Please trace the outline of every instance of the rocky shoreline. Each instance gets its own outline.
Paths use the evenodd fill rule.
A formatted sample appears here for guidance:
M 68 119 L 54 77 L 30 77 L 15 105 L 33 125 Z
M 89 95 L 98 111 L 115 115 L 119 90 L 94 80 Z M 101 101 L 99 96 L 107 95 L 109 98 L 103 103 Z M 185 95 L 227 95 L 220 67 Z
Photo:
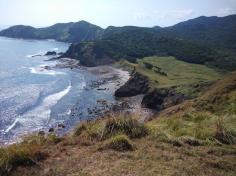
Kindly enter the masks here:
M 109 66 L 85 67 L 80 65 L 78 60 L 67 58 L 58 58 L 55 66 L 49 67 L 45 66 L 44 70 L 45 69 L 77 69 L 86 71 L 90 74 L 94 75 L 98 78 L 88 83 L 88 84 L 84 89 L 88 91 L 90 90 L 108 92 L 109 94 L 114 96 L 115 101 L 111 102 L 101 98 L 96 101 L 96 107 L 87 108 L 87 115 L 86 119 L 81 118 L 78 122 L 80 121 L 89 120 L 97 118 L 101 118 L 113 114 L 136 114 L 141 117 L 140 120 L 144 121 L 152 116 L 153 114 L 152 110 L 142 107 L 141 104 L 143 97 L 144 96 L 139 94 L 143 92 L 137 92 L 134 96 L 130 97 L 131 96 L 122 97 L 116 96 L 116 92 L 120 90 L 124 86 L 128 83 L 133 80 L 133 76 L 127 71 Z M 56 126 L 48 129 L 48 130 L 44 129 L 44 130 L 37 132 L 40 134 L 51 133 L 51 132 L 59 134 L 64 134 L 63 131 L 67 131 L 68 127 L 65 123 L 61 123 Z M 75 105 L 70 111 L 70 116 L 73 118 L 79 118 L 83 116 L 80 110 L 79 106 Z M 137 76 L 137 81 L 141 77 Z M 142 80 L 140 83 L 142 84 Z
M 109 91 L 113 95 L 114 95 L 117 101 L 114 103 L 109 103 L 102 99 L 99 100 L 96 107 L 92 109 L 88 109 L 89 115 L 95 117 L 101 117 L 111 113 L 134 113 L 141 117 L 145 121 L 152 117 L 153 114 L 170 107 L 178 104 L 190 98 L 183 94 L 178 92 L 173 88 L 169 88 L 155 89 L 151 90 L 150 85 L 149 79 L 145 76 L 139 73 L 134 70 L 130 73 L 121 69 L 118 69 L 111 66 L 84 67 L 79 64 L 78 60 L 66 58 L 60 58 L 56 68 L 84 69 L 93 74 L 98 76 L 98 80 L 92 82 L 86 89 L 93 89 L 99 91 Z M 79 115 L 75 113 L 74 116 Z

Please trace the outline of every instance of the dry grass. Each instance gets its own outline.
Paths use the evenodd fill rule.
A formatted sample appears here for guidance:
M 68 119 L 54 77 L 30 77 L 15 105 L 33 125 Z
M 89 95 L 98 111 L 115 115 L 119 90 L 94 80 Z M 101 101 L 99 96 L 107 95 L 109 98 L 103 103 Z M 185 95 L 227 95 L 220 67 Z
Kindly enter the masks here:
M 236 175 L 236 148 L 235 144 L 236 130 L 236 119 L 234 99 L 235 92 L 234 85 L 231 81 L 233 77 L 228 77 L 226 82 L 219 82 L 223 85 L 214 84 L 219 86 L 205 93 L 200 98 L 169 109 L 158 117 L 144 124 L 139 122 L 138 119 L 132 116 L 123 116 L 109 117 L 81 123 L 75 130 L 73 135 L 60 138 L 54 135 L 46 137 L 42 136 L 32 136 L 20 144 L 11 146 L 5 149 L 0 149 L 0 168 L 2 172 L 0 175 L 7 172 L 14 176 L 29 176 L 33 175 L 42 176 L 108 176 L 112 175 L 117 176 L 142 176 L 165 175 L 169 176 L 176 175 L 187 176 L 191 175 L 214 176 L 232 176 Z M 199 102 L 208 102 L 210 107 L 218 111 L 212 111 L 202 106 L 199 112 Z M 50 155 L 44 160 L 40 160 L 38 153 L 47 153 Z M 217 92 L 222 92 L 222 97 L 218 96 Z M 223 109 L 221 113 L 220 107 Z
M 130 151 L 134 150 L 134 145 L 133 147 L 132 143 L 129 138 L 125 135 L 117 135 L 112 137 L 106 141 L 105 142 L 105 143 L 99 148 L 103 150 L 104 149 L 112 149 L 118 151 Z
M 39 145 L 35 144 L 32 144 L 22 143 L 20 144 L 16 144 L 12 145 L 9 147 L 0 149 L 0 175 L 7 175 L 13 170 L 20 166 L 31 166 L 37 164 L 37 162 L 46 158 L 47 154 L 40 151 L 41 147 Z

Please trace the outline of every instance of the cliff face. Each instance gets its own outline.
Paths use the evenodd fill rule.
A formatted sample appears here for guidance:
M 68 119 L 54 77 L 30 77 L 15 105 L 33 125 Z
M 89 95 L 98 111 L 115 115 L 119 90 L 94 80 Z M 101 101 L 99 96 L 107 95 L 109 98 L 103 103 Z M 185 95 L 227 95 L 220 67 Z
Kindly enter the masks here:
M 68 51 L 63 55 L 62 54 L 61 58 L 66 57 L 70 58 L 77 59 L 79 60 L 81 65 L 89 67 L 93 67 L 94 66 L 110 64 L 115 62 L 115 60 L 106 52 L 105 52 L 98 47 L 94 45 L 94 42 L 80 42 L 82 43 L 73 44 L 69 47 Z
M 141 94 L 144 94 L 148 92 L 149 88 L 149 82 L 148 78 L 136 72 L 137 73 L 134 73 L 128 81 L 127 83 L 126 83 L 121 87 L 117 90 L 115 92 L 115 96 L 118 97 L 129 97 Z
M 125 84 L 115 91 L 115 96 L 118 97 L 130 97 L 142 94 L 145 94 L 141 103 L 142 107 L 160 111 L 183 102 L 183 101 L 187 99 L 187 97 L 181 93 L 177 93 L 175 90 L 170 88 L 156 89 L 152 91 L 149 90 L 149 81 L 147 77 L 142 75 L 141 74 L 136 72 L 131 77 Z
M 162 110 L 178 104 L 183 102 L 183 101 L 187 99 L 187 97 L 180 93 L 177 93 L 175 90 L 171 89 L 157 89 L 145 95 L 142 101 L 142 107 L 153 109 L 159 111 L 161 111 Z

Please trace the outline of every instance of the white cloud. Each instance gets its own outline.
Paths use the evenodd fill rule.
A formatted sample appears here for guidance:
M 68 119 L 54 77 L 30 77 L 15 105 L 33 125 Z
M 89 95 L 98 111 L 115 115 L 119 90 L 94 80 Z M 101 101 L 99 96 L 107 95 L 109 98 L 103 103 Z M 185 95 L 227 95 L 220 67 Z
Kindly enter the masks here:
M 142 12 L 138 12 L 133 15 L 135 20 L 146 20 L 152 18 L 152 13 Z
M 215 14 L 218 16 L 225 16 L 230 15 L 236 13 L 234 12 L 236 11 L 231 8 L 221 8 L 223 9 L 219 9 L 219 11 Z
M 194 12 L 192 9 L 185 9 L 183 10 L 173 10 L 161 12 L 155 12 L 157 18 L 161 19 L 166 18 L 179 19 L 183 19 L 188 18 L 195 13 Z
M 161 11 L 145 12 L 138 12 L 133 14 L 135 15 L 133 15 L 136 20 L 142 20 L 153 19 L 151 18 L 156 19 L 162 19 L 166 18 L 179 19 L 184 19 L 189 17 L 194 14 L 194 11 L 191 9 L 184 9 L 182 10 L 177 10 Z

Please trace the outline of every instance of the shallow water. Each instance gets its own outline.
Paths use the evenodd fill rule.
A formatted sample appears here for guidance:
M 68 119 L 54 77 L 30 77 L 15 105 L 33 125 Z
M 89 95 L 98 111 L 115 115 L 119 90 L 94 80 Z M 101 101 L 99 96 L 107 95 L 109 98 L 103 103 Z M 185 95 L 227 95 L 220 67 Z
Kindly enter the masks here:
M 51 41 L 23 40 L 17 39 L 12 39 L 0 37 L 0 143 L 10 143 L 18 140 L 20 136 L 41 130 L 47 130 L 51 127 L 55 127 L 60 123 L 66 124 L 65 132 L 76 124 L 79 120 L 88 118 L 88 108 L 95 107 L 98 99 L 105 99 L 109 101 L 114 101 L 112 94 L 108 92 L 95 90 L 86 88 L 90 82 L 98 78 L 84 70 L 74 69 L 52 69 L 48 70 L 44 69 L 45 64 L 51 66 L 56 65 L 56 61 L 44 61 L 50 58 L 45 56 L 33 57 L 32 56 L 45 53 L 48 51 L 64 52 L 68 48 L 69 44 L 59 42 Z M 71 113 L 72 110 L 76 111 L 76 116 Z

